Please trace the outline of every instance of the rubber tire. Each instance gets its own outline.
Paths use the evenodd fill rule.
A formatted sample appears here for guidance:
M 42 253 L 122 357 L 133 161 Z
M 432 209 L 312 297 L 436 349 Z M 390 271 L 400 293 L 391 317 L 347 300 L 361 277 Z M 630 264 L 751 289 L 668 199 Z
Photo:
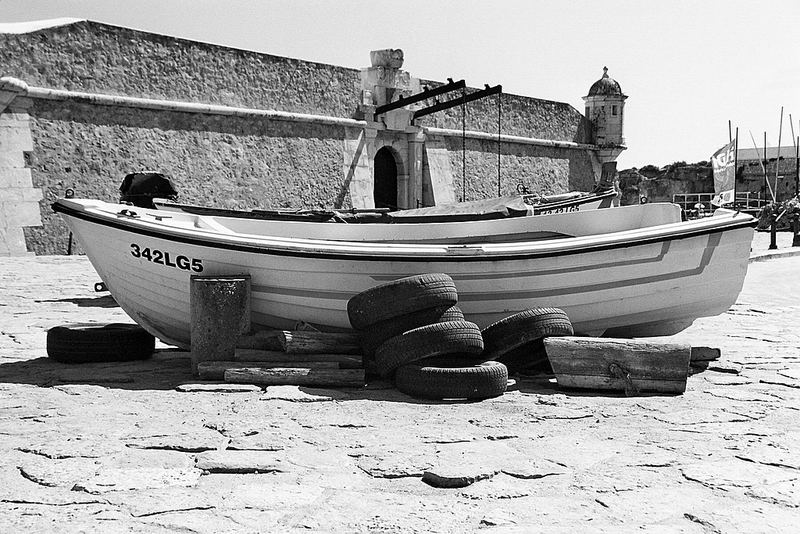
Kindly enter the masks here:
M 484 328 L 482 332 L 484 339 L 486 358 L 495 360 L 514 349 L 549 336 L 559 336 L 574 335 L 572 324 L 564 311 L 557 308 L 532 308 L 507 317 Z
M 398 390 L 413 397 L 432 399 L 483 399 L 502 395 L 507 390 L 508 370 L 502 363 L 494 361 L 488 361 L 477 365 L 458 366 L 456 361 L 453 366 L 432 366 L 418 363 L 401 366 L 397 371 L 395 377 L 395 384 Z
M 51 359 L 64 363 L 88 363 L 130 361 L 148 359 L 155 351 L 155 338 L 138 325 L 118 323 L 107 324 L 85 323 L 77 323 L 53 327 L 47 331 L 47 353 Z
M 360 342 L 364 355 L 369 358 L 373 357 L 378 347 L 391 338 L 413 329 L 432 324 L 457 320 L 464 320 L 463 312 L 456 306 L 445 308 L 440 307 L 421 310 L 373 324 L 367 329 L 359 333 Z
M 364 330 L 377 323 L 425 309 L 450 307 L 456 304 L 458 299 L 454 282 L 448 275 L 441 273 L 431 273 L 406 277 L 373 287 L 354 296 L 348 301 L 347 310 L 351 325 L 358 330 Z
M 552 374 L 553 372 L 545 350 L 543 338 L 515 348 L 496 358 L 496 360 L 504 364 L 508 369 L 509 375 L 518 374 L 526 375 L 547 374 Z
M 469 354 L 480 355 L 483 351 L 484 346 L 482 337 L 479 327 L 474 323 L 467 321 L 450 321 L 423 326 L 407 331 L 386 341 L 376 350 L 375 357 L 376 369 L 382 377 L 390 377 L 398 367 L 426 358 L 448 354 Z
M 460 320 L 466 320 L 463 311 L 457 306 L 451 306 L 450 308 L 446 309 L 442 315 L 437 322 L 442 322 Z

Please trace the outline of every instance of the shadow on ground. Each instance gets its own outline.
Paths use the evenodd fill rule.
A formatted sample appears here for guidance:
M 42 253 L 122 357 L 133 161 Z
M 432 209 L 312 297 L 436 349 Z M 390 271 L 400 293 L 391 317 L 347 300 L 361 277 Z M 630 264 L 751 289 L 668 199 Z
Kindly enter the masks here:
M 105 296 L 90 298 L 69 298 L 61 299 L 37 300 L 38 303 L 71 303 L 81 307 L 113 308 L 119 307 L 119 305 L 111 295 L 105 295 Z
M 169 349 L 163 350 L 159 349 L 147 360 L 120 362 L 64 364 L 46 357 L 0 364 L 0 382 L 32 385 L 42 387 L 51 387 L 71 384 L 94 385 L 109 388 L 137 391 L 152 390 L 173 390 L 183 384 L 214 384 L 220 382 L 202 381 L 192 376 L 190 353 Z M 340 388 L 300 387 L 300 391 L 313 395 L 324 394 L 338 401 L 359 400 L 369 400 L 415 404 L 461 404 L 481 401 L 416 399 L 397 391 L 389 380 L 369 380 L 365 388 Z M 509 384 L 508 393 L 517 392 L 525 394 L 546 396 L 558 394 L 574 397 L 624 397 L 624 392 L 610 391 L 567 390 L 559 388 L 552 375 L 542 374 L 534 376 L 515 376 Z

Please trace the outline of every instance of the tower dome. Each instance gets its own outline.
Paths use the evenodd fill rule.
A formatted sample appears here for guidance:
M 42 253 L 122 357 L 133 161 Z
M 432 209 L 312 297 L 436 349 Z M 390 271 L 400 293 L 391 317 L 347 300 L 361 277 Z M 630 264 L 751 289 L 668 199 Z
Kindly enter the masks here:
M 590 142 L 602 148 L 597 154 L 600 159 L 606 161 L 613 161 L 625 147 L 625 140 L 623 134 L 624 112 L 625 101 L 628 97 L 623 94 L 619 83 L 608 76 L 608 68 L 604 66 L 602 78 L 593 83 L 587 96 L 583 97 L 585 104 L 585 116 L 589 125 L 588 137 Z
M 587 96 L 623 96 L 621 88 L 618 82 L 608 76 L 608 67 L 603 67 L 603 76 L 592 85 Z

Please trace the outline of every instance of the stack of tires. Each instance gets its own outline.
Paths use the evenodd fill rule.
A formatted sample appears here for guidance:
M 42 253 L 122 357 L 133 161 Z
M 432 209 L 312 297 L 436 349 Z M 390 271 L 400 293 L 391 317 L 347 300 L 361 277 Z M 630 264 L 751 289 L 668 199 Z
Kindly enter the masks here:
M 500 396 L 507 388 L 508 370 L 500 361 L 489 361 L 484 355 L 483 335 L 477 325 L 464 319 L 463 312 L 457 307 L 458 297 L 454 281 L 447 274 L 433 273 L 407 277 L 374 287 L 355 296 L 348 303 L 348 313 L 351 324 L 360 334 L 367 372 L 394 379 L 396 387 L 401 391 L 415 397 L 437 399 L 453 398 L 466 399 L 479 399 Z
M 565 312 L 558 308 L 543 307 L 528 309 L 500 320 L 484 328 L 482 332 L 485 348 L 484 357 L 488 360 L 499 361 L 506 365 L 510 374 L 527 374 L 544 373 L 551 374 L 552 372 L 544 347 L 544 338 L 555 336 L 570 336 L 574 334 L 571 322 Z

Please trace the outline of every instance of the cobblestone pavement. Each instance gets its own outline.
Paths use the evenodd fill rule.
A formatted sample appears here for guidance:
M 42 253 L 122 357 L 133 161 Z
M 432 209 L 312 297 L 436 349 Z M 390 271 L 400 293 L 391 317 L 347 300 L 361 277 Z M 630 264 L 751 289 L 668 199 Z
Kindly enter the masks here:
M 562 391 L 548 378 L 517 380 L 502 397 L 477 403 L 420 402 L 378 382 L 361 391 L 281 387 L 246 387 L 226 392 L 200 391 L 179 385 L 192 382 L 188 355 L 160 345 L 154 359 L 136 363 L 63 365 L 46 358 L 46 330 L 68 322 L 131 322 L 107 294 L 92 291 L 98 278 L 85 257 L 0 258 L 0 532 L 523 532 L 791 532 L 800 520 L 800 303 L 800 255 L 751 263 L 742 296 L 727 314 L 701 320 L 669 340 L 722 348 L 722 358 L 691 378 L 685 395 L 627 397 Z M 421 481 L 425 470 L 447 477 L 464 487 L 436 488 Z

